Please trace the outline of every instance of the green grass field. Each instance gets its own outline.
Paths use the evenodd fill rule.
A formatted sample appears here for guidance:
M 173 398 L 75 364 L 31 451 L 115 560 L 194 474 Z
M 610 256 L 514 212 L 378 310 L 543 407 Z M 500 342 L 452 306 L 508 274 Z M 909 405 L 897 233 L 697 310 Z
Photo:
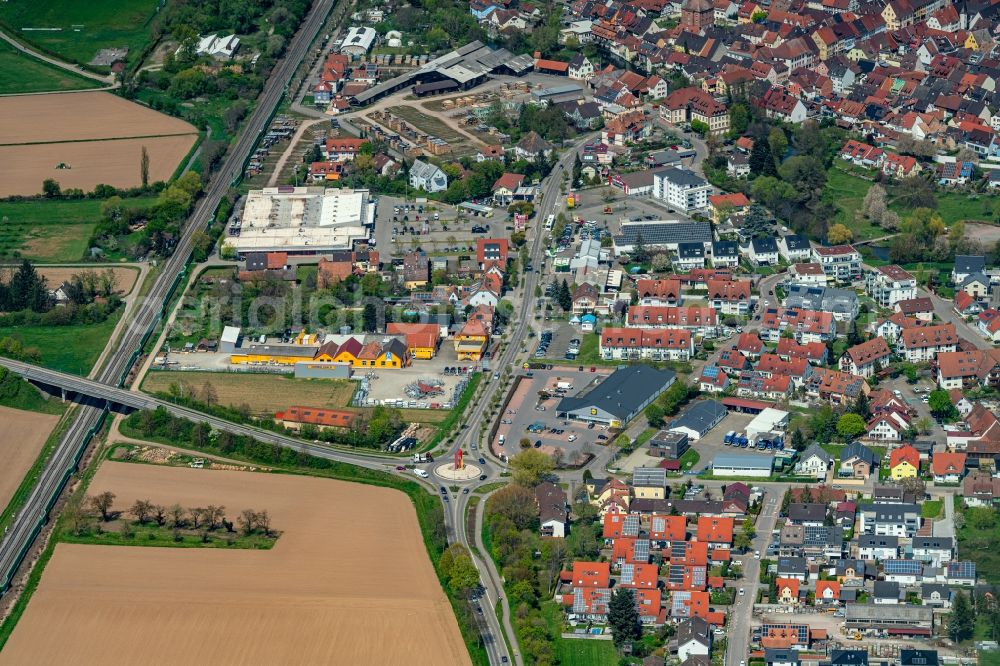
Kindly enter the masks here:
M 942 515 L 943 505 L 943 500 L 925 500 L 921 505 L 921 514 L 922 518 L 934 519 L 941 515 Z
M 48 64 L 30 56 L 23 54 L 6 42 L 0 41 L 0 94 L 29 93 L 86 89 L 100 86 L 99 82 L 94 81 Z
M 824 199 L 838 207 L 839 211 L 833 222 L 843 223 L 854 232 L 855 241 L 881 237 L 887 235 L 885 231 L 856 214 L 862 207 L 865 196 L 872 183 L 868 181 L 844 171 L 839 163 L 828 170 Z M 981 220 L 987 222 L 992 220 L 992 208 L 997 199 L 996 195 L 978 195 L 970 196 L 962 192 L 938 191 L 936 195 L 938 212 L 947 226 L 961 220 Z M 907 214 L 907 210 L 892 203 L 893 199 L 893 187 L 888 187 L 889 208 L 895 212 L 902 218 Z
M 871 183 L 867 181 L 848 174 L 835 166 L 827 171 L 827 182 L 824 192 L 824 199 L 838 207 L 839 211 L 833 222 L 844 224 L 854 232 L 855 241 L 879 237 L 886 234 L 882 229 L 873 225 L 864 218 L 856 219 L 856 212 L 861 209 L 864 198 Z
M 72 263 L 84 258 L 88 242 L 99 219 L 102 201 L 91 199 L 58 201 L 32 200 L 9 202 L 0 202 L 0 258 L 24 257 L 40 263 Z M 144 207 L 153 205 L 156 199 L 151 196 L 125 200 L 129 207 Z
M 121 314 L 120 308 L 117 313 L 100 324 L 81 324 L 65 326 L 34 326 L 0 327 L 0 338 L 9 336 L 21 340 L 25 347 L 36 347 L 40 354 L 39 364 L 48 368 L 83 376 L 88 374 L 107 344 Z
M 62 414 L 67 406 L 57 399 L 44 397 L 35 387 L 20 377 L 4 369 L 0 369 L 0 405 L 11 408 L 48 414 Z
M 1000 539 L 1000 522 L 995 521 L 991 527 L 975 526 L 968 519 L 962 527 L 956 529 L 956 533 L 959 559 L 970 560 L 976 563 L 978 576 L 993 584 L 1000 583 L 1000 553 L 993 547 Z M 954 497 L 956 515 L 960 513 L 964 514 L 968 511 L 979 511 L 983 509 L 963 509 L 961 496 Z
M 85 3 L 74 0 L 49 0 L 43 3 L 32 0 L 10 0 L 0 5 L 0 22 L 9 28 L 16 37 L 78 64 L 87 65 L 101 48 L 129 47 L 129 58 L 132 63 L 150 40 L 149 20 L 154 16 L 159 0 L 130 0 L 126 2 L 111 0 L 91 0 Z M 47 30 L 23 30 L 26 28 L 43 28 Z

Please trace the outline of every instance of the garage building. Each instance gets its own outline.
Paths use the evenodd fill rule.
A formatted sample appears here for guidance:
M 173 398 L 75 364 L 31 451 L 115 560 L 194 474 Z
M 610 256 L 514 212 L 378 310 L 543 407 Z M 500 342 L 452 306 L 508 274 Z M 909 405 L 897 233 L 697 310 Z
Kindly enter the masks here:
M 645 365 L 626 367 L 618 370 L 587 392 L 578 396 L 563 398 L 557 406 L 557 416 L 585 422 L 620 427 L 639 414 L 661 394 L 675 382 L 677 376 L 673 371 L 656 369 Z
M 697 441 L 723 420 L 728 412 L 725 406 L 713 400 L 703 400 L 690 405 L 686 411 L 671 422 L 667 429 L 674 432 L 685 433 L 692 441 Z
M 712 473 L 716 476 L 730 476 L 767 478 L 772 474 L 773 457 L 769 455 L 751 454 L 718 453 L 715 457 L 712 464 Z
M 756 436 L 760 434 L 769 433 L 783 433 L 787 428 L 789 420 L 789 412 L 772 408 L 766 408 L 760 413 L 747 425 L 746 430 L 747 435 L 751 440 L 756 441 Z

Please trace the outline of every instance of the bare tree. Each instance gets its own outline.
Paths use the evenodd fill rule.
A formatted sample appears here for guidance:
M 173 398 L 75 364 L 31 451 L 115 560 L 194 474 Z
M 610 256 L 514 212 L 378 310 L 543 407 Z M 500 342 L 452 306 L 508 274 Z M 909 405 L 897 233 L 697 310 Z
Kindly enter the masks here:
M 129 511 L 138 521 L 140 524 L 145 525 L 150 520 L 150 516 L 154 513 L 154 505 L 148 500 L 136 500 Z
M 166 523 L 166 508 L 162 505 L 157 504 L 153 506 L 153 518 L 159 527 L 163 527 Z
M 185 509 L 180 504 L 175 504 L 170 507 L 171 524 L 175 529 L 180 527 L 184 522 Z
M 68 503 L 65 513 L 70 524 L 72 532 L 75 536 L 79 536 L 87 532 L 89 528 L 89 520 L 86 514 L 83 510 L 79 498 L 78 498 Z
M 266 509 L 261 511 L 262 512 L 257 513 L 255 517 L 258 526 L 263 532 L 265 536 L 270 536 L 271 532 L 271 528 L 270 517 Z
M 89 501 L 94 508 L 99 511 L 104 522 L 108 522 L 110 519 L 112 506 L 116 495 L 110 491 L 105 491 L 90 498 Z
M 191 524 L 194 529 L 198 529 L 204 514 L 205 509 L 199 507 L 195 507 L 188 510 L 191 520 Z
M 210 406 L 217 404 L 218 400 L 218 394 L 214 386 L 211 382 L 207 381 L 202 385 L 202 402 Z
M 238 518 L 239 525 L 246 535 L 250 535 L 254 530 L 257 523 L 257 514 L 251 509 L 246 509 L 241 512 Z
M 215 530 L 220 526 L 220 522 L 225 518 L 225 507 L 223 506 L 209 505 L 204 513 L 207 520 L 209 530 Z
M 119 529 L 120 535 L 124 538 L 128 539 L 134 537 L 134 530 L 131 524 L 127 521 L 123 521 L 120 525 Z

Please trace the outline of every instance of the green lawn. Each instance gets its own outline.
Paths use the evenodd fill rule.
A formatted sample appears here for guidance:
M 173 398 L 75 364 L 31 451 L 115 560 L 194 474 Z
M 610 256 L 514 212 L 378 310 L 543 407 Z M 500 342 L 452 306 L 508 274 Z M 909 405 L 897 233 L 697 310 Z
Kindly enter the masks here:
M 882 229 L 873 225 L 865 218 L 855 219 L 855 213 L 861 209 L 864 198 L 871 184 L 867 181 L 847 174 L 835 165 L 828 170 L 824 198 L 829 202 L 838 207 L 839 211 L 833 222 L 844 224 L 853 231 L 855 240 L 860 240 L 880 237 L 886 234 Z
M 694 467 L 700 461 L 700 455 L 694 448 L 688 448 L 682 455 L 680 459 L 681 467 L 684 470 L 688 470 Z
M 16 409 L 51 414 L 62 414 L 65 410 L 65 406 L 61 401 L 44 397 L 34 386 L 20 377 L 4 369 L 0 369 L 0 405 Z
M 619 657 L 612 641 L 580 639 L 563 639 L 559 636 L 562 632 L 564 613 L 559 604 L 553 601 L 542 603 L 541 610 L 547 622 L 553 638 L 554 653 L 557 663 L 578 666 L 605 666 L 618 663 Z
M 885 231 L 862 218 L 855 219 L 855 212 L 860 210 L 865 196 L 872 183 L 864 179 L 845 172 L 843 165 L 838 163 L 828 170 L 824 198 L 838 207 L 839 212 L 833 221 L 845 224 L 854 232 L 855 240 L 871 239 L 887 235 Z M 982 220 L 988 222 L 993 220 L 992 209 L 997 199 L 995 195 L 971 195 L 961 192 L 940 190 L 936 193 L 937 209 L 946 225 L 950 225 L 959 220 Z M 893 203 L 893 188 L 889 187 L 888 192 L 890 204 L 889 208 L 902 217 L 907 214 L 907 210 Z
M 0 259 L 24 257 L 40 263 L 72 263 L 83 259 L 88 247 L 88 242 L 101 215 L 102 200 L 88 199 L 52 201 L 41 200 L 7 201 L 0 202 Z M 153 205 L 157 199 L 153 197 L 125 199 L 127 207 L 145 207 Z
M 81 324 L 65 326 L 40 326 L 0 327 L 0 338 L 10 336 L 21 340 L 25 347 L 36 347 L 40 354 L 39 364 L 52 369 L 83 376 L 88 374 L 99 356 L 107 344 L 121 314 L 121 308 L 116 314 L 100 324 Z
M 42 61 L 18 51 L 5 41 L 0 41 L 0 94 L 28 93 L 75 90 L 99 87 L 100 83 L 72 73 L 66 70 L 52 66 Z
M 971 560 L 976 563 L 978 576 L 993 584 L 1000 583 L 1000 552 L 993 546 L 1000 541 L 1000 521 L 994 520 L 993 526 L 985 529 L 980 525 L 974 526 L 971 520 L 967 519 L 961 528 L 956 527 L 956 531 L 958 551 L 958 559 Z M 956 515 L 970 511 L 983 511 L 983 509 L 963 509 L 961 496 L 954 496 Z
M 1000 650 L 990 650 L 988 651 L 980 651 L 978 654 L 978 662 L 979 666 L 1000 666 Z
M 936 518 L 942 514 L 943 504 L 943 500 L 925 500 L 921 505 L 921 517 L 931 519 Z
M 49 0 L 42 2 L 31 0 L 12 0 L 0 4 L 0 23 L 7 27 L 16 38 L 32 43 L 41 49 L 82 65 L 87 65 L 102 48 L 129 47 L 129 61 L 134 62 L 151 38 L 149 22 L 155 14 L 157 6 L 161 3 L 157 0 L 131 0 L 124 2 L 117 0 Z M 43 28 L 55 30 L 24 30 L 24 28 Z M 108 70 L 103 67 L 94 69 Z

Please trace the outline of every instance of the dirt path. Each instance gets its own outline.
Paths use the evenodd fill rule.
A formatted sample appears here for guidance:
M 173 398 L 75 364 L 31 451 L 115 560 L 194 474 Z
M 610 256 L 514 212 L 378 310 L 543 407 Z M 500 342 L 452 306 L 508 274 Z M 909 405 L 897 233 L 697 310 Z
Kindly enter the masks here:
M 22 53 L 57 67 L 76 74 L 102 83 L 108 88 L 116 88 L 120 85 L 115 79 L 113 74 L 102 76 L 89 71 L 83 68 L 57 59 L 41 53 L 25 46 L 4 32 L 0 30 L 0 38 Z
M 278 179 L 282 170 L 307 129 L 321 123 L 328 122 L 327 119 L 316 119 L 300 123 L 286 149 L 279 158 L 269 179 L 267 185 L 269 187 L 275 187 L 278 183 Z

